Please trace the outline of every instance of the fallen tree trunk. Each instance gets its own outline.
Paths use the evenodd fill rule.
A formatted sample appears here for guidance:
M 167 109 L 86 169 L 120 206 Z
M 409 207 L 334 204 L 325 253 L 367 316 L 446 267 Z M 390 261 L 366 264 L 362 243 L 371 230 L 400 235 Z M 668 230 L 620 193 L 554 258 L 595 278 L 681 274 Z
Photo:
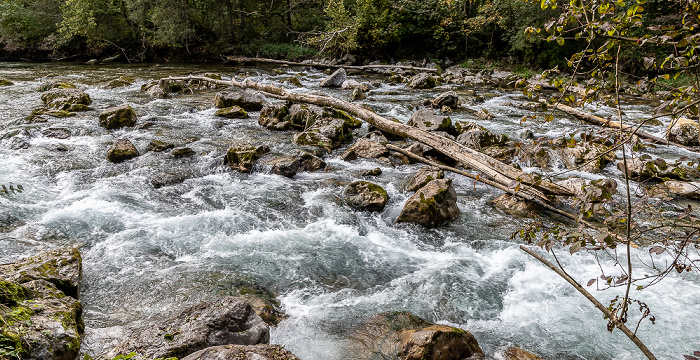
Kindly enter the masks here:
M 534 177 L 477 151 L 467 147 L 452 140 L 402 123 L 391 121 L 369 110 L 354 105 L 346 101 L 327 96 L 294 93 L 270 84 L 260 84 L 247 79 L 241 82 L 234 80 L 227 81 L 195 76 L 186 77 L 171 77 L 163 80 L 176 81 L 186 81 L 193 80 L 208 81 L 212 83 L 233 86 L 245 89 L 249 88 L 258 90 L 272 97 L 295 102 L 307 103 L 339 109 L 356 116 L 381 130 L 417 141 L 427 145 L 469 167 L 481 172 L 495 181 L 507 187 L 515 187 L 519 182 L 522 188 L 533 187 L 532 191 L 539 191 L 542 198 L 546 198 L 546 194 L 565 196 L 574 196 L 572 192 L 558 185 L 543 179 Z
M 666 145 L 671 145 L 683 148 L 691 151 L 698 152 L 697 148 L 690 147 L 655 136 L 640 130 L 637 130 L 632 127 L 621 125 L 620 123 L 609 120 L 563 104 L 555 104 L 550 106 L 552 106 L 556 109 L 577 117 L 578 118 L 587 122 L 609 128 L 620 129 L 628 133 L 637 135 L 638 137 L 653 141 L 654 143 Z M 544 100 L 539 100 L 542 102 L 547 102 Z
M 412 70 L 424 72 L 435 72 L 439 70 L 435 68 L 418 67 L 399 65 L 366 65 L 362 66 L 340 65 L 334 65 L 319 63 L 304 63 L 262 58 L 234 57 L 226 57 L 227 62 L 251 63 L 250 62 L 278 64 L 296 66 L 307 66 L 323 68 L 329 68 L 338 69 L 340 68 L 358 70 L 364 71 L 376 69 L 393 69 Z

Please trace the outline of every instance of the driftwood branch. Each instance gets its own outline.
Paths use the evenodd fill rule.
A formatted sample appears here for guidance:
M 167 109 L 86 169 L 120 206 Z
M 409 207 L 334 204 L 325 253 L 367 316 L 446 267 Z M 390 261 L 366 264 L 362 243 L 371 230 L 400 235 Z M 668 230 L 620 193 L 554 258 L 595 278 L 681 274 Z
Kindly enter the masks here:
M 367 65 L 361 66 L 339 65 L 333 65 L 314 62 L 310 63 L 293 62 L 289 61 L 271 59 L 261 58 L 237 57 L 227 57 L 224 59 L 228 62 L 237 63 L 265 63 L 298 66 L 308 66 L 322 68 L 330 68 L 337 69 L 341 68 L 365 71 L 383 69 L 394 69 L 411 70 L 425 72 L 436 72 L 439 70 L 435 68 L 418 67 L 398 65 Z
M 539 192 L 541 198 L 546 199 L 546 195 L 574 196 L 571 191 L 563 187 L 543 179 L 536 178 L 489 156 L 467 147 L 453 140 L 401 123 L 389 120 L 369 110 L 362 108 L 340 99 L 322 95 L 302 94 L 294 93 L 282 88 L 269 84 L 260 84 L 247 79 L 243 81 L 232 80 L 228 81 L 195 76 L 165 78 L 165 80 L 178 81 L 200 80 L 218 84 L 232 86 L 244 89 L 248 88 L 260 91 L 271 97 L 296 102 L 307 103 L 339 109 L 347 112 L 363 120 L 381 130 L 417 141 L 427 145 L 465 165 L 484 174 L 495 181 L 505 186 L 510 186 L 515 182 L 519 182 L 522 189 L 533 188 L 527 191 Z
M 587 299 L 598 309 L 640 349 L 649 360 L 656 360 L 655 356 L 650 351 L 644 344 L 625 324 L 620 321 L 618 317 L 594 297 L 580 284 L 561 269 L 550 262 L 543 257 L 532 250 L 522 245 L 519 247 L 531 256 L 533 257 L 552 270 L 569 283 Z

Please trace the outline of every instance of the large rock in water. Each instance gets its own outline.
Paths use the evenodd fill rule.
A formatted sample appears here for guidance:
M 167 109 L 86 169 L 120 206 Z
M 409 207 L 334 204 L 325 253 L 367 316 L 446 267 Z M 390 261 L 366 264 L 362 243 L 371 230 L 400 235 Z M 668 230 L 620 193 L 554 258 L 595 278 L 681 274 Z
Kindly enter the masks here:
M 240 107 L 238 106 L 232 106 L 230 107 L 222 108 L 215 113 L 216 116 L 230 118 L 239 118 L 243 119 L 249 117 L 248 113 Z
M 668 196 L 675 197 L 673 196 L 683 197 L 695 200 L 700 200 L 700 182 L 686 182 L 670 180 L 660 184 L 656 185 L 648 191 L 653 197 L 664 197 Z
M 233 169 L 243 172 L 251 172 L 254 162 L 264 154 L 270 151 L 269 147 L 266 145 L 261 145 L 241 144 L 239 145 L 235 145 L 228 149 L 225 159 L 225 162 Z
M 445 106 L 454 109 L 458 108 L 460 105 L 460 101 L 458 96 L 455 91 L 449 91 L 444 93 L 443 93 L 431 101 L 431 104 L 433 108 L 441 109 Z
M 574 147 L 567 147 L 560 149 L 559 153 L 562 161 L 568 169 L 576 169 L 580 167 L 580 170 L 594 173 L 598 173 L 603 170 L 606 166 L 616 158 L 615 153 L 610 151 L 610 147 L 606 145 L 591 142 L 577 143 Z
M 127 126 L 134 126 L 137 120 L 137 116 L 131 105 L 125 104 L 120 106 L 109 108 L 103 111 L 99 116 L 99 125 L 108 129 L 116 129 Z
M 107 158 L 110 162 L 119 163 L 139 156 L 139 152 L 131 142 L 127 138 L 122 138 L 117 140 L 108 151 Z
M 407 184 L 404 187 L 405 190 L 410 192 L 415 191 L 421 188 L 426 185 L 430 182 L 437 179 L 444 179 L 444 171 L 436 167 L 428 166 L 424 166 L 408 180 Z
M 344 191 L 343 197 L 346 203 L 352 207 L 358 209 L 380 212 L 384 209 L 389 198 L 387 193 L 381 186 L 365 181 L 356 181 L 347 186 Z
M 215 106 L 218 108 L 225 108 L 234 106 L 238 106 L 247 111 L 260 111 L 268 101 L 261 93 L 248 89 L 247 90 L 234 92 L 220 92 L 215 95 Z
M 422 109 L 415 112 L 407 124 L 410 126 L 413 126 L 425 131 L 448 131 L 451 129 L 452 125 L 451 119 L 448 117 L 435 115 L 432 109 L 426 108 L 427 109 Z
M 42 94 L 41 98 L 46 108 L 54 110 L 79 111 L 84 111 L 88 109 L 87 106 L 92 103 L 90 96 L 81 90 L 73 88 L 67 88 L 63 89 L 53 89 Z
M 430 182 L 421 188 L 410 198 L 407 201 L 396 222 L 412 222 L 420 224 L 426 227 L 433 228 L 438 226 L 444 222 L 462 214 L 457 205 L 457 196 L 451 179 L 438 179 Z
M 628 176 L 636 180 L 655 179 L 662 179 L 666 178 L 682 180 L 686 181 L 696 179 L 699 177 L 698 171 L 692 168 L 680 165 L 676 165 L 668 164 L 663 158 L 649 159 L 634 158 L 627 160 L 627 169 L 625 170 L 624 161 L 619 161 L 617 165 L 618 169 L 623 172 L 627 171 Z
M 182 358 L 195 352 L 212 346 L 225 345 L 249 345 L 264 344 L 269 342 L 269 326 L 255 313 L 250 304 L 238 297 L 224 296 L 213 302 L 204 302 L 197 304 L 166 320 L 162 323 L 146 329 L 124 341 L 103 356 L 108 359 L 112 359 L 120 355 L 127 355 L 133 352 L 137 355 L 132 359 L 149 359 L 175 357 Z
M 686 146 L 696 146 L 700 145 L 700 124 L 696 121 L 685 118 L 680 118 L 675 120 L 669 125 L 667 135 L 668 140 L 679 143 Z
M 495 145 L 503 145 L 509 138 L 505 135 L 491 132 L 485 129 L 482 130 L 471 130 L 461 133 L 456 140 L 459 143 L 476 150 L 480 150 L 487 147 Z
M 82 318 L 82 306 L 77 299 L 81 272 L 81 256 L 77 248 L 53 250 L 22 261 L 0 266 L 0 337 L 0 359 L 9 352 L 14 352 L 19 359 L 56 360 L 74 360 L 79 352 L 84 326 Z
M 421 360 L 425 359 L 440 360 L 481 359 L 484 355 L 473 335 L 468 332 L 458 328 L 441 325 L 436 325 L 406 312 L 389 312 L 379 314 L 357 328 L 349 335 L 352 341 L 348 351 L 352 355 L 348 358 L 360 360 L 389 359 L 414 360 Z
M 250 346 L 232 345 L 224 345 L 205 349 L 192 354 L 181 360 L 220 360 L 229 359 L 233 360 L 237 359 L 244 360 L 301 360 L 283 347 L 278 345 L 254 345 Z
M 346 71 L 342 68 L 336 71 L 327 78 L 321 81 L 319 85 L 321 87 L 341 87 L 344 82 L 346 81 L 347 77 Z
M 426 73 L 419 73 L 411 78 L 408 83 L 407 86 L 414 89 L 427 89 L 432 88 L 436 86 L 436 81 L 434 77 Z
M 318 120 L 309 128 L 305 131 L 294 135 L 293 141 L 300 145 L 305 145 L 316 146 L 330 152 L 334 149 L 339 148 L 343 144 L 351 140 L 353 136 L 352 129 L 361 126 L 360 122 L 351 118 L 324 117 Z

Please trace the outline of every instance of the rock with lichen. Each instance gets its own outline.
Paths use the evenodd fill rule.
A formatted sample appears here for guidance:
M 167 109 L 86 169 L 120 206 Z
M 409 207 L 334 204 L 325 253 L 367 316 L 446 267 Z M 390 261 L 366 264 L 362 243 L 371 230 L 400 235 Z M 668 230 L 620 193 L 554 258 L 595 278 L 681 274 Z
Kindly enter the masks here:
M 122 127 L 133 126 L 135 125 L 137 119 L 137 115 L 131 106 L 127 104 L 124 104 L 119 106 L 108 108 L 100 113 L 99 118 L 99 125 L 108 129 L 117 129 Z
M 22 359 L 53 360 L 71 360 L 76 358 L 79 352 L 84 327 L 81 304 L 77 299 L 79 291 L 79 281 L 81 273 L 81 254 L 76 248 L 54 250 L 20 261 L 0 266 L 0 321 L 3 325 L 0 329 L 0 347 L 7 355 Z
M 52 110 L 81 111 L 85 111 L 90 108 L 86 107 L 92 103 L 90 96 L 82 90 L 73 88 L 59 88 L 50 90 L 42 94 L 41 99 L 47 109 Z
M 422 109 L 415 112 L 407 124 L 425 131 L 449 131 L 452 127 L 452 120 L 448 117 L 435 115 L 432 109 L 426 108 L 427 109 Z
M 410 222 L 417 223 L 429 228 L 437 227 L 443 223 L 462 214 L 457 205 L 457 196 L 451 179 L 436 179 L 423 186 L 412 196 L 406 202 L 396 222 Z
M 421 188 L 426 185 L 430 182 L 437 179 L 444 179 L 444 171 L 436 167 L 430 166 L 424 166 L 410 178 L 404 187 L 405 190 L 410 192 L 415 191 Z
M 270 151 L 269 147 L 266 145 L 254 145 L 246 143 L 235 145 L 228 149 L 225 159 L 225 163 L 231 168 L 241 172 L 251 172 L 254 162 L 260 158 L 264 154 Z
M 700 124 L 696 121 L 685 118 L 680 118 L 672 121 L 667 131 L 667 140 L 675 142 L 687 146 L 700 146 Z
M 107 158 L 110 162 L 115 163 L 120 163 L 125 161 L 139 156 L 139 152 L 131 142 L 127 138 L 117 139 L 108 151 Z
M 237 106 L 247 111 L 260 111 L 268 101 L 266 97 L 260 93 L 249 89 L 247 89 L 242 91 L 222 92 L 216 94 L 214 100 L 216 108 L 225 108 L 235 106 Z
M 343 198 L 346 204 L 354 208 L 374 212 L 380 212 L 384 209 L 389 198 L 387 193 L 380 185 L 365 181 L 355 181 L 346 187 L 343 194 Z

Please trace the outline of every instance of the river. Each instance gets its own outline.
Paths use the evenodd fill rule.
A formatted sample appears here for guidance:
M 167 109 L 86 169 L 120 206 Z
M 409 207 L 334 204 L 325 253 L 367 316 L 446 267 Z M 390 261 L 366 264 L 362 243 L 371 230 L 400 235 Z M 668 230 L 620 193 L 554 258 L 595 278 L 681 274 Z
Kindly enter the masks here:
M 526 222 L 495 209 L 489 202 L 499 191 L 450 173 L 457 191 L 462 216 L 435 230 L 394 222 L 409 194 L 402 190 L 403 184 L 421 165 L 390 166 L 370 160 L 342 161 L 342 148 L 326 156 L 327 172 L 301 173 L 291 179 L 259 171 L 243 175 L 221 165 L 230 142 L 240 140 L 270 145 L 272 156 L 283 156 L 294 147 L 290 132 L 274 132 L 259 126 L 254 112 L 249 120 L 215 118 L 214 91 L 153 100 L 139 90 L 146 81 L 172 75 L 212 72 L 270 83 L 298 74 L 305 87 L 293 91 L 323 93 L 348 99 L 350 90 L 317 88 L 323 71 L 287 67 L 281 75 L 271 69 L 191 65 L 105 65 L 0 63 L 0 77 L 14 81 L 16 85 L 0 87 L 0 184 L 21 184 L 26 191 L 0 199 L 0 264 L 58 247 L 80 245 L 83 257 L 81 292 L 86 330 L 81 352 L 95 355 L 126 337 L 131 331 L 163 319 L 192 304 L 227 294 L 239 282 L 257 284 L 276 293 L 287 318 L 271 331 L 271 340 L 307 360 L 352 359 L 345 351 L 347 331 L 381 311 L 406 310 L 434 322 L 456 326 L 472 332 L 489 358 L 497 358 L 504 348 L 513 344 L 551 359 L 640 359 L 644 357 L 619 330 L 608 334 L 602 314 L 562 279 L 520 250 L 510 234 Z M 694 274 L 684 278 L 674 273 L 659 284 L 634 295 L 649 304 L 657 324 L 642 323 L 638 335 L 659 359 L 677 359 L 700 349 L 700 282 Z M 471 109 L 487 108 L 496 117 L 481 121 L 468 112 L 453 113 L 452 120 L 475 120 L 488 129 L 515 137 L 525 125 L 539 136 L 552 137 L 587 126 L 560 113 L 552 123 L 519 122 L 527 112 L 514 104 L 528 101 L 519 91 L 465 86 L 456 88 Z M 24 117 L 41 105 L 39 85 L 51 81 L 72 82 L 92 96 L 91 110 L 66 119 L 51 118 L 47 124 L 25 124 Z M 400 85 L 384 85 L 372 91 L 366 102 L 381 114 L 406 122 L 419 102 L 434 97 L 447 88 L 415 91 Z M 345 182 L 359 179 L 362 171 L 380 167 L 383 175 L 372 179 L 387 190 L 390 200 L 382 214 L 351 210 L 339 200 Z M 100 110 L 125 103 L 130 103 L 140 117 L 135 127 L 109 131 L 97 125 Z M 600 275 L 600 267 L 587 252 L 559 257 L 572 275 L 583 283 Z M 143 155 L 118 165 L 105 160 L 107 148 L 119 137 L 128 137 Z M 179 160 L 166 153 L 144 152 L 150 140 L 161 140 L 191 147 L 197 155 Z M 187 174 L 186 182 L 156 189 L 149 182 L 154 174 L 166 171 Z M 624 106 L 627 119 L 640 118 L 652 111 L 650 105 L 631 103 Z M 621 173 L 611 164 L 601 174 L 573 173 L 588 178 L 614 177 L 622 190 Z M 696 154 L 661 146 L 653 154 L 672 159 Z M 123 75 L 135 78 L 134 85 L 111 89 L 105 84 Z M 621 290 L 592 291 L 605 305 Z M 661 135 L 664 127 L 648 127 L 644 130 Z M 602 106 L 592 111 L 604 115 L 612 111 Z M 465 91 L 473 90 L 485 100 L 479 101 Z M 381 79 L 352 76 L 361 81 Z M 358 134 L 368 131 L 365 124 Z

